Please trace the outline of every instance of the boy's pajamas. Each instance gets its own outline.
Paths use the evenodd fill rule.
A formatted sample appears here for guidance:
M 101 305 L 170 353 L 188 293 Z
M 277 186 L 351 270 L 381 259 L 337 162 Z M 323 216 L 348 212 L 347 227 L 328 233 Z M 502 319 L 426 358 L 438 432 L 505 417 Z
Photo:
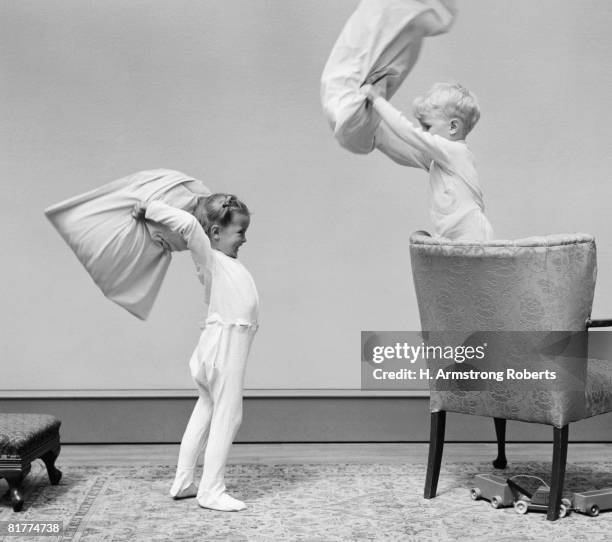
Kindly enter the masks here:
M 376 147 L 396 162 L 406 166 L 422 168 L 429 172 L 430 214 L 436 236 L 457 240 L 487 241 L 493 239 L 493 230 L 484 213 L 483 197 L 472 153 L 465 141 L 452 141 L 437 135 L 433 135 L 412 124 L 405 116 L 380 96 L 373 101 L 373 107 L 382 118 L 375 135 Z

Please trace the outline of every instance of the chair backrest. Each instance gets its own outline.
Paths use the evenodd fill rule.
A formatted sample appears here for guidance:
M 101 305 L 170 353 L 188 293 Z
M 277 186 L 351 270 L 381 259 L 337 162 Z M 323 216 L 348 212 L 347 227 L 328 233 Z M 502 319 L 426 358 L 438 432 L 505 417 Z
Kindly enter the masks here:
M 554 235 L 527 238 L 514 241 L 462 242 L 433 238 L 425 232 L 417 232 L 410 237 L 410 251 L 414 281 L 423 330 L 488 331 L 492 330 L 515 331 L 547 330 L 576 331 L 584 330 L 586 319 L 590 317 L 596 279 L 596 248 L 594 238 L 586 234 Z
M 596 249 L 593 237 L 585 234 L 560 235 L 484 243 L 454 242 L 432 238 L 422 231 L 411 236 L 410 247 L 413 273 L 423 331 L 458 331 L 458 336 L 479 337 L 479 331 L 525 332 L 540 331 L 572 332 L 583 331 L 591 312 L 596 276 Z M 430 411 L 448 411 L 550 424 L 559 427 L 586 416 L 585 397 L 587 363 L 574 363 L 587 357 L 588 345 L 585 334 L 577 334 L 568 342 L 572 334 L 529 333 L 511 334 L 487 334 L 487 354 L 477 368 L 503 370 L 509 367 L 532 370 L 553 369 L 559 373 L 554 380 L 454 381 L 430 380 Z M 450 359 L 449 368 L 454 369 L 459 366 Z M 443 342 L 449 334 L 441 333 Z M 554 341 L 548 344 L 551 334 Z

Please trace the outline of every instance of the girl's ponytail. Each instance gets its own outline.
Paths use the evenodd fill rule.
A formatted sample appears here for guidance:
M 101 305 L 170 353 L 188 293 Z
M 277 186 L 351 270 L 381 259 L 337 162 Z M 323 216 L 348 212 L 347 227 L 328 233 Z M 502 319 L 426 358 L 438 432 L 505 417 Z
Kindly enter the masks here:
M 194 212 L 195 217 L 201 224 L 207 235 L 210 235 L 210 230 L 212 225 L 216 224 L 223 227 L 231 222 L 234 213 L 250 216 L 250 212 L 247 206 L 234 195 L 222 193 L 215 193 L 199 201 Z

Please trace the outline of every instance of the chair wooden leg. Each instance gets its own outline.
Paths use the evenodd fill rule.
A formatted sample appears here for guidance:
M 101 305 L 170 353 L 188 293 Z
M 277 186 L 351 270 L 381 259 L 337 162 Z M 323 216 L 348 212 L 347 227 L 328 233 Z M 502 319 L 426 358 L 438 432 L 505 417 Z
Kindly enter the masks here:
M 547 513 L 547 520 L 554 521 L 559 518 L 559 508 L 561 503 L 566 465 L 569 428 L 569 424 L 561 428 L 553 428 L 554 433 L 553 454 L 551 483 L 548 508 Z
M 434 498 L 436 494 L 443 451 L 444 444 L 446 411 L 440 411 L 431 413 L 430 424 L 430 437 L 428 461 L 425 485 L 424 496 L 427 499 Z
M 506 433 L 506 419 L 502 418 L 494 418 L 494 422 L 497 441 L 498 449 L 498 453 L 497 457 L 493 462 L 494 468 L 499 469 L 504 469 L 507 465 L 507 461 L 505 453 Z

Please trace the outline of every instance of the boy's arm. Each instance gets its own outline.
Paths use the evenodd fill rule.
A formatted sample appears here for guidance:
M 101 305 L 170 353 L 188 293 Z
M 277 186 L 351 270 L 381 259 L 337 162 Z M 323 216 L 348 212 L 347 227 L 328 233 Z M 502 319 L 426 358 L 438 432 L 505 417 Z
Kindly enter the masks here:
M 371 96 L 370 99 L 375 110 L 396 136 L 417 151 L 423 154 L 426 159 L 433 160 L 444 166 L 449 167 L 449 162 L 448 155 L 444 146 L 445 140 L 439 136 L 430 134 L 417 127 L 412 123 L 399 111 L 381 96 Z
M 375 147 L 395 162 L 401 165 L 411 167 L 416 167 L 429 170 L 431 162 L 427 157 L 397 136 L 391 129 L 384 120 L 381 120 L 375 134 Z
M 201 282 L 205 285 L 210 285 L 210 268 L 213 256 L 209 239 L 196 218 L 192 215 L 180 209 L 175 208 L 159 201 L 152 201 L 146 205 L 146 210 L 144 214 L 144 218 L 158 223 L 181 235 L 190 251 L 191 255 L 196 267 L 197 274 Z M 142 208 L 143 204 L 140 203 L 135 206 L 135 210 Z

